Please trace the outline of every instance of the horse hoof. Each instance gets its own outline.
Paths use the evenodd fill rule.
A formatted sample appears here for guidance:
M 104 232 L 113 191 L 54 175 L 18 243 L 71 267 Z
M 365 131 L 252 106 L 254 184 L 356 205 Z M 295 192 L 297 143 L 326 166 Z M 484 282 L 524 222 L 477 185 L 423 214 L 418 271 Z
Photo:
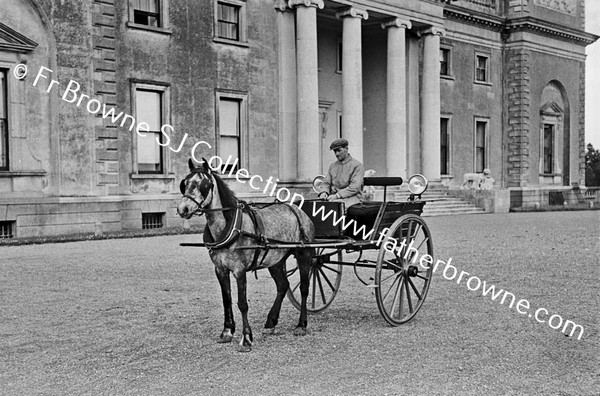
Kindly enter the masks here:
M 296 327 L 293 332 L 295 336 L 302 336 L 306 335 L 307 331 L 306 328 L 302 327 Z
M 238 349 L 238 352 L 243 353 L 249 352 L 253 349 L 252 348 L 251 346 L 244 345 L 240 345 Z
M 222 335 L 217 342 L 220 343 L 230 343 L 232 341 L 233 337 L 232 335 L 228 335 L 224 336 Z
M 275 329 L 274 327 L 272 328 L 264 328 L 262 332 L 263 335 L 271 335 L 275 334 Z

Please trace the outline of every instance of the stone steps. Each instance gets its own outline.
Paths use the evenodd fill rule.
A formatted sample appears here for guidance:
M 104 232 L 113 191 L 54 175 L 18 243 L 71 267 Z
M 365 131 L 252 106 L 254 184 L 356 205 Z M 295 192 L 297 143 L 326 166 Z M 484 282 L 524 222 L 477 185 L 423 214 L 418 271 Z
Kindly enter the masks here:
M 423 210 L 422 217 L 449 215 L 470 214 L 481 214 L 486 213 L 484 209 L 478 207 L 465 199 L 455 197 L 448 194 L 448 189 L 439 185 L 433 185 L 422 195 L 422 199 L 427 202 Z M 400 188 L 388 189 L 387 194 L 388 199 L 400 202 L 408 200 L 410 193 L 404 185 Z M 383 188 L 375 188 L 374 200 L 383 200 Z
M 422 195 L 422 199 L 427 202 L 423 211 L 423 217 L 448 215 L 471 214 L 479 214 L 486 213 L 484 209 L 480 208 L 466 200 L 449 195 L 447 188 L 435 184 Z M 403 202 L 408 200 L 410 193 L 406 187 L 391 187 L 387 189 L 387 199 L 398 202 Z M 248 201 L 257 202 L 273 202 L 274 197 L 256 192 L 237 193 L 238 198 Z M 375 187 L 372 201 L 383 201 L 383 188 Z M 304 196 L 309 197 L 308 191 Z

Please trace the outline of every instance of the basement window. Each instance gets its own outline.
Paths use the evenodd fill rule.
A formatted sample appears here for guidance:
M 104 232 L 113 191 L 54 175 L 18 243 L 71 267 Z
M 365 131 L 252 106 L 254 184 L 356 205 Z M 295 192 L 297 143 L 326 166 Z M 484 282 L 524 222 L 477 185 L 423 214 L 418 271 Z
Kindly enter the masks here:
M 142 213 L 142 229 L 154 229 L 163 227 L 163 221 L 165 212 L 152 212 L 150 213 Z
M 0 238 L 14 238 L 15 221 L 0 221 Z

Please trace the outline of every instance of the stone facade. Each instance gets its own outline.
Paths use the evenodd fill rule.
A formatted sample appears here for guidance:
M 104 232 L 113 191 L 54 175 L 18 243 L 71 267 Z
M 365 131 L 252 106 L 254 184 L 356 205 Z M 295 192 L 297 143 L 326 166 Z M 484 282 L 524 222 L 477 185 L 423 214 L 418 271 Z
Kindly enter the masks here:
M 583 184 L 585 46 L 598 38 L 584 30 L 584 0 L 557 1 L 533 0 L 361 0 L 340 2 L 333 0 L 144 0 L 3 0 L 0 4 L 0 68 L 6 83 L 8 164 L 0 170 L 0 222 L 12 224 L 16 237 L 80 232 L 109 231 L 141 227 L 144 214 L 161 214 L 163 226 L 180 226 L 184 222 L 175 214 L 179 181 L 187 172 L 187 160 L 196 146 L 198 159 L 225 152 L 228 135 L 221 131 L 232 124 L 219 116 L 225 105 L 238 105 L 236 142 L 241 168 L 301 191 L 315 174 L 324 172 L 334 159 L 328 149 L 329 142 L 342 135 L 351 141 L 351 152 L 379 175 L 402 176 L 423 172 L 430 180 L 454 187 L 460 186 L 465 173 L 476 172 L 480 160 L 495 176 L 495 189 L 530 190 L 566 189 Z M 155 117 L 173 128 L 159 137 L 171 141 L 152 152 L 160 157 L 160 169 L 148 172 L 140 164 L 144 143 L 132 119 L 136 117 L 140 92 L 150 92 L 159 99 Z M 544 124 L 548 119 L 555 131 L 551 172 L 539 171 L 544 165 Z M 244 183 L 229 183 L 242 198 L 273 199 Z M 232 26 L 226 9 L 236 9 L 238 17 L 232 38 L 216 33 L 223 26 Z M 446 163 L 442 164 L 441 126 L 448 127 Z M 21 80 L 12 74 L 18 64 L 26 65 L 30 73 Z M 446 71 L 441 74 L 440 47 L 449 57 Z M 119 120 L 104 116 L 102 108 L 125 114 Z M 77 95 L 64 93 L 72 80 L 79 84 Z M 477 128 L 485 125 L 483 144 L 477 141 Z M 156 8 L 137 12 L 152 3 Z

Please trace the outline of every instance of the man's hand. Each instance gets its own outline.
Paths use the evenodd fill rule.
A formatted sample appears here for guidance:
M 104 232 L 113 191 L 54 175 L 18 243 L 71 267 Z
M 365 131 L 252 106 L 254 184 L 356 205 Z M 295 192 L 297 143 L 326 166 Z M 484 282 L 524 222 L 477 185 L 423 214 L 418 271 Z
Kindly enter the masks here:
M 338 194 L 331 194 L 333 195 L 329 195 L 327 198 L 328 201 L 331 201 L 339 199 L 339 198 Z
M 318 197 L 322 199 L 327 200 L 329 198 L 329 194 L 326 192 L 322 192 L 318 194 Z

